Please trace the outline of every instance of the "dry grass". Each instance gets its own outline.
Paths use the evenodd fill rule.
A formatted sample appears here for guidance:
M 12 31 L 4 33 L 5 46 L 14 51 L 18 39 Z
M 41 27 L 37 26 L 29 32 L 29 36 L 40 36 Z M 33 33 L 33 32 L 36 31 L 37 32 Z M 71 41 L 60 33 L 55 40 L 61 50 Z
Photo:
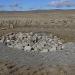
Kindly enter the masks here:
M 28 68 L 24 67 L 19 69 L 15 74 L 18 75 L 75 75 L 75 66 L 73 65 L 69 66 L 65 65 L 60 66 L 58 64 L 57 66 L 45 67 L 44 68 L 40 67 L 37 67 L 33 68 L 35 67 L 29 68 L 31 67 Z
M 27 66 L 17 67 L 14 63 L 10 62 L 6 62 L 2 61 L 4 62 L 1 61 L 0 64 L 0 75 L 75 75 L 75 65 L 68 65 L 70 66 L 66 65 L 63 65 L 59 66 L 61 65 L 52 66 L 44 67 L 40 66 L 39 68 L 39 66 L 37 67 L 31 66 L 33 67 L 25 67 Z
M 45 13 L 41 12 L 43 13 L 15 13 L 7 14 L 9 13 L 1 14 L 0 15 L 0 34 L 3 34 L 8 33 L 13 31 L 16 32 L 20 31 L 27 32 L 33 31 L 34 32 L 39 32 L 54 33 L 52 34 L 56 35 L 65 40 L 65 42 L 70 41 L 75 42 L 75 37 L 74 39 L 75 35 L 75 21 L 74 10 L 68 11 L 70 10 L 66 11 L 59 11 L 55 10 L 57 11 L 50 11 Z
M 26 13 L 20 14 L 22 13 L 16 14 L 18 13 L 12 14 L 0 14 L 0 35 L 3 35 L 10 32 L 20 32 L 18 31 L 25 32 L 44 32 L 49 34 L 50 33 L 54 33 L 52 34 L 56 35 L 61 38 L 65 40 L 65 42 L 69 42 L 70 41 L 75 42 L 75 15 L 74 17 L 75 13 L 74 11 L 65 11 L 67 12 L 62 11 L 58 12 L 59 11 L 50 11 L 52 12 L 40 13 Z M 20 68 L 15 65 L 14 63 L 10 63 L 6 62 L 2 61 L 4 62 L 0 62 L 0 75 L 75 75 L 75 65 L 65 65 L 61 66 L 57 65 L 58 66 L 52 66 L 43 68 L 41 67 L 42 68 L 38 67 L 24 67 L 26 66 L 20 67 Z M 13 28 L 10 26 L 12 23 L 13 27 Z M 13 19 L 13 21 L 11 17 L 15 18 Z

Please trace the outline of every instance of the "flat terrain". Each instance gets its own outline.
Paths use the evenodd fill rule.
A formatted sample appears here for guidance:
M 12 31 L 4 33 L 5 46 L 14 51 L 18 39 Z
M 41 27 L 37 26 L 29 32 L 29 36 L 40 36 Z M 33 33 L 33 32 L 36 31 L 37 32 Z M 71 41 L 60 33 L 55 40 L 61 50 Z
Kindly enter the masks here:
M 51 52 L 45 53 L 40 53 L 38 54 L 37 52 L 33 53 L 34 52 L 28 52 L 30 53 L 20 50 L 14 50 L 5 46 L 4 45 L 0 43 L 0 75 L 75 75 L 75 46 L 74 42 L 72 45 L 72 43 L 68 44 L 65 44 L 66 46 L 64 50 L 60 51 Z
M 64 39 L 66 41 L 64 42 L 70 41 L 74 42 L 75 40 L 75 10 L 53 10 L 49 11 L 43 10 L 42 11 L 38 10 L 37 11 L 23 12 L 0 12 L 0 34 L 3 34 L 8 33 L 13 31 L 16 32 L 20 31 L 27 32 L 32 32 L 30 31 L 35 32 L 45 32 L 50 33 L 50 32 L 59 37 Z M 11 27 L 12 25 L 13 27 L 13 28 Z
M 10 48 L 9 48 L 4 45 L 0 43 L 0 75 L 75 75 L 75 43 L 71 43 L 65 44 L 65 49 L 60 51 L 45 53 L 41 53 L 37 54 L 36 52 L 34 53 L 30 52 L 30 53 L 22 51 L 23 50 L 17 50 Z M 38 10 L 39 11 L 22 12 L 0 12 L 0 34 L 1 36 L 11 32 L 39 32 L 52 33 L 54 35 L 56 35 L 60 38 L 64 39 L 64 42 L 75 42 L 75 10 L 53 10 L 49 11 L 43 10 L 42 11 Z

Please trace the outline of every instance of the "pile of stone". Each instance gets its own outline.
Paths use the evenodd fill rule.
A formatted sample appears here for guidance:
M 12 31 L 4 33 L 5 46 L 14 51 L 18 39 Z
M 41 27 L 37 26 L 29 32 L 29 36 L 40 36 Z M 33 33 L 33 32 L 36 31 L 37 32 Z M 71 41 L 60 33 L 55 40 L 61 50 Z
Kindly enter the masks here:
M 28 52 L 32 51 L 35 52 L 33 51 L 44 52 L 55 51 L 59 50 L 63 50 L 63 46 L 64 47 L 61 39 L 57 38 L 57 36 L 53 36 L 52 34 L 48 34 L 48 35 L 44 33 L 34 33 L 32 32 L 28 33 L 24 33 L 20 32 L 18 33 L 10 33 L 4 36 L 0 37 L 0 42 L 4 43 L 5 45 L 9 47 L 14 48 L 21 50 L 28 51 Z

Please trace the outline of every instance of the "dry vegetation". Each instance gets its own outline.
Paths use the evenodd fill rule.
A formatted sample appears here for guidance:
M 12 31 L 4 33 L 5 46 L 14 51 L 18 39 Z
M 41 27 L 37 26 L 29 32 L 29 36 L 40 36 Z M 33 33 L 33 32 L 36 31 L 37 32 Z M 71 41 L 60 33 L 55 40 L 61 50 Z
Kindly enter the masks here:
M 74 65 L 68 66 L 66 65 L 62 66 L 64 65 L 60 66 L 60 65 L 53 66 L 43 67 L 45 66 L 37 67 L 28 67 L 24 66 L 20 67 L 17 67 L 16 64 L 12 63 L 13 62 L 3 61 L 1 59 L 0 66 L 0 75 L 75 75 L 75 66 Z
M 71 41 L 74 42 L 75 42 L 75 11 L 50 11 L 52 12 L 40 13 L 9 13 L 11 14 L 5 13 L 0 13 L 0 35 L 3 35 L 10 32 L 20 32 L 18 31 L 27 32 L 40 32 L 53 33 L 53 34 L 58 36 L 59 37 L 64 39 L 66 43 L 67 42 Z M 54 66 L 50 66 L 46 68 L 47 67 L 40 67 L 42 68 L 38 67 L 37 68 L 35 67 L 29 67 L 29 68 L 25 66 L 21 67 L 17 67 L 14 63 L 9 63 L 4 61 L 2 62 L 1 60 L 0 65 L 0 75 L 75 75 L 75 65 L 70 65 L 72 66 L 68 65 L 60 66 L 61 65 Z
M 8 13 L 10 14 L 6 13 L 0 14 L 0 33 L 2 34 L 14 31 L 16 32 L 20 31 L 27 32 L 31 31 L 38 32 L 49 32 L 53 33 L 53 34 L 58 36 L 58 37 L 62 38 L 66 41 L 75 41 L 75 37 L 74 39 L 75 35 L 75 13 L 74 13 L 75 11 L 55 11 L 57 12 L 53 11 L 49 11 L 51 12 L 41 13 Z

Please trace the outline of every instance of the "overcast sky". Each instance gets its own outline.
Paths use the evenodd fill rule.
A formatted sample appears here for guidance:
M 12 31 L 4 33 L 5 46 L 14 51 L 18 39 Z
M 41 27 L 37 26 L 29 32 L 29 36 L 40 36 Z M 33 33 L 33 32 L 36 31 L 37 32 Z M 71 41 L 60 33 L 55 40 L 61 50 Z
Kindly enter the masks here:
M 9 10 L 16 11 L 20 11 L 31 10 L 44 9 L 75 9 L 75 0 L 0 0 L 0 9 L 1 11 L 6 10 L 6 11 L 8 10 L 11 11 Z

